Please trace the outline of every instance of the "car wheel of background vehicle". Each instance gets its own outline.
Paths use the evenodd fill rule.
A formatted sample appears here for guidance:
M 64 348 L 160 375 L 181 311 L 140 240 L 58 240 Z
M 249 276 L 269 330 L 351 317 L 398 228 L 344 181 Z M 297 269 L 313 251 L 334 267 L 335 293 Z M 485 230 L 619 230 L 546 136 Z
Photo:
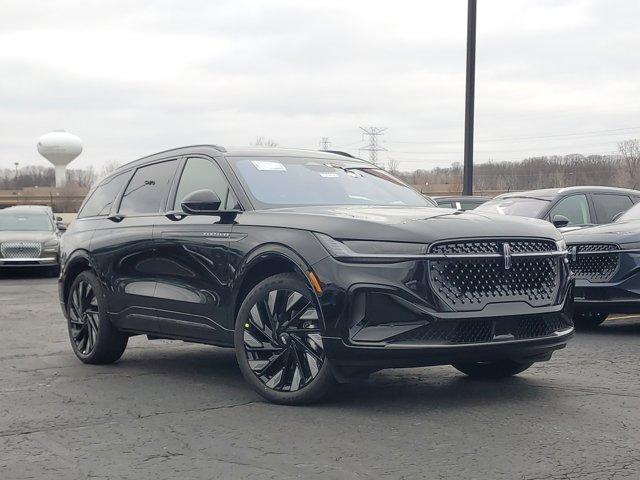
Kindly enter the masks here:
M 451 366 L 471 377 L 476 378 L 496 379 L 509 377 L 520 373 L 528 369 L 533 363 L 529 362 L 525 363 L 517 362 L 513 360 L 498 360 L 500 361 L 482 362 L 456 363 Z
M 591 329 L 599 326 L 604 322 L 608 315 L 604 313 L 587 311 L 588 312 L 581 312 L 575 313 L 573 318 L 574 324 L 577 329 Z
M 86 271 L 79 274 L 72 284 L 67 302 L 68 322 L 68 328 L 71 344 L 75 354 L 82 362 L 90 364 L 106 364 L 115 362 L 121 357 L 127 345 L 128 336 L 117 330 L 108 319 L 104 290 L 98 279 L 93 273 Z
M 256 391 L 271 402 L 283 404 L 306 404 L 318 401 L 324 397 L 335 384 L 335 379 L 325 355 L 321 336 L 320 317 L 314 297 L 307 284 L 294 274 L 287 273 L 273 276 L 263 281 L 253 288 L 244 300 L 237 316 L 235 331 L 235 342 L 236 356 L 243 376 Z

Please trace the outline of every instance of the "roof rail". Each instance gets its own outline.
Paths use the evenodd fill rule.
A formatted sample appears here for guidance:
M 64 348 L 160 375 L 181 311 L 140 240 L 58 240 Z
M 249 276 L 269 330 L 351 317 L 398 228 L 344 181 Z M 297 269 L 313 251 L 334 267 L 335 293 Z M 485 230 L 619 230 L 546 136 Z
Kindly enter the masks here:
M 323 152 L 335 154 L 352 158 L 358 158 L 354 156 L 353 155 L 343 151 L 333 150 L 319 150 L 321 151 L 325 151 Z

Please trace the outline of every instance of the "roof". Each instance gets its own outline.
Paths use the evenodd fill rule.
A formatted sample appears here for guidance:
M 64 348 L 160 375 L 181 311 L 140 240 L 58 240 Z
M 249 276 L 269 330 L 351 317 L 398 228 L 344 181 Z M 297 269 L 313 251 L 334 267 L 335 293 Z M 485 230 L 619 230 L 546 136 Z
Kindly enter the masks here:
M 14 205 L 16 206 L 11 206 L 4 209 L 4 210 L 21 211 L 33 211 L 37 212 L 50 213 L 52 209 L 48 206 L 38 205 Z
M 345 161 L 347 159 L 352 162 L 360 162 L 370 164 L 364 160 L 353 157 L 343 152 L 331 152 L 316 150 L 267 147 L 231 147 L 227 148 L 211 144 L 205 144 L 201 145 L 196 145 L 180 147 L 159 152 L 121 165 L 114 173 L 118 173 L 129 168 L 151 161 L 175 155 L 191 154 L 198 153 L 207 154 L 215 156 L 238 157 L 248 156 L 271 157 L 295 157 Z
M 560 194 L 575 193 L 619 193 L 630 194 L 640 196 L 640 191 L 636 190 L 616 187 L 600 186 L 570 186 L 572 187 L 540 189 L 516 192 L 511 192 L 499 195 L 497 198 L 520 197 L 525 197 L 546 198 L 551 199 Z
M 470 195 L 468 196 L 461 195 L 457 196 L 431 196 L 435 200 L 450 200 L 454 201 L 475 200 L 483 200 L 487 201 L 492 199 L 494 197 L 484 196 L 478 196 Z

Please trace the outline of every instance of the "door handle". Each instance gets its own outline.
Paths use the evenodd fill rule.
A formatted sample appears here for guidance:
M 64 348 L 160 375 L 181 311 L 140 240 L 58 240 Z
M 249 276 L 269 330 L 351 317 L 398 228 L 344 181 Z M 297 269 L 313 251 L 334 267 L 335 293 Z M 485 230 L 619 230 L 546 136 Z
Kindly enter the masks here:
M 173 221 L 179 221 L 186 217 L 188 215 L 181 211 L 171 211 L 166 213 L 165 212 L 165 217 Z
M 110 220 L 116 223 L 118 223 L 122 221 L 125 217 L 125 215 L 116 213 L 107 217 Z

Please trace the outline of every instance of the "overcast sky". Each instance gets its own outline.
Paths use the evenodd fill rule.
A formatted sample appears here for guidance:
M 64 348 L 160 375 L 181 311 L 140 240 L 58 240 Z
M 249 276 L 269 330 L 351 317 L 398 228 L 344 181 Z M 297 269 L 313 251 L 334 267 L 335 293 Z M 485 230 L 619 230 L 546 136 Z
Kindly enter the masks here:
M 123 162 L 164 149 L 196 143 L 248 146 L 259 136 L 269 137 L 285 147 L 318 148 L 320 137 L 329 136 L 333 147 L 356 153 L 364 144 L 358 126 L 371 125 L 388 128 L 380 143 L 389 150 L 379 157 L 397 159 L 404 170 L 448 165 L 462 159 L 466 30 L 466 0 L 376 1 L 113 0 L 0 0 L 0 167 L 44 163 L 35 151 L 39 135 L 58 128 L 77 134 L 84 141 L 84 152 L 71 166 L 79 168 L 112 160 Z M 618 140 L 640 136 L 640 2 L 633 0 L 478 0 L 476 112 L 476 161 L 520 159 L 531 155 L 614 152 Z

